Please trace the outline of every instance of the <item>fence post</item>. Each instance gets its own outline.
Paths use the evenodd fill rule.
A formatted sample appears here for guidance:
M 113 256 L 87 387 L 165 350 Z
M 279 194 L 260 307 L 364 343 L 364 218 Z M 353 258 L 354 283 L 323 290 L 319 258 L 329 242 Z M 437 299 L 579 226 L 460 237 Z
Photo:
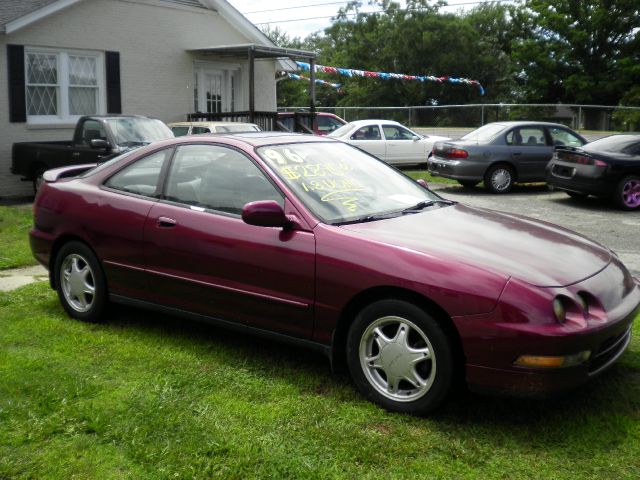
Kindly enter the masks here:
M 484 105 L 482 105 L 481 108 L 481 126 L 485 125 L 484 124 Z
M 578 124 L 576 130 L 581 130 L 582 128 L 582 107 L 579 107 L 578 110 Z

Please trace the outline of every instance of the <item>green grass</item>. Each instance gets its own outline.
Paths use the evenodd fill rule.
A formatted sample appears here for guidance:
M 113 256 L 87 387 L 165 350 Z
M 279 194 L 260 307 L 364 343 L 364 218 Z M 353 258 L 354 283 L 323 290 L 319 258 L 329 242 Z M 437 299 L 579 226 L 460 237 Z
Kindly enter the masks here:
M 14 206 L 10 207 L 0 206 L 0 270 L 5 269 L 33 265 L 38 264 L 30 251 L 28 235 L 33 223 L 32 213 L 30 204 L 22 206 Z
M 63 312 L 54 293 L 43 282 L 0 295 L 0 479 L 86 479 L 332 478 L 369 479 L 392 478 L 529 479 L 640 478 L 640 327 L 637 318 L 631 347 L 611 371 L 571 394 L 551 400 L 541 401 L 460 394 L 429 419 L 387 413 L 364 400 L 344 377 L 331 374 L 326 359 L 304 351 L 173 318 L 131 309 L 115 309 L 105 324 L 86 324 L 69 319 Z
M 402 172 L 416 180 L 419 179 L 424 179 L 428 184 L 433 183 L 451 184 L 456 185 L 460 184 L 455 180 L 450 179 L 442 177 L 435 177 L 431 175 L 428 171 L 424 170 L 409 170 Z

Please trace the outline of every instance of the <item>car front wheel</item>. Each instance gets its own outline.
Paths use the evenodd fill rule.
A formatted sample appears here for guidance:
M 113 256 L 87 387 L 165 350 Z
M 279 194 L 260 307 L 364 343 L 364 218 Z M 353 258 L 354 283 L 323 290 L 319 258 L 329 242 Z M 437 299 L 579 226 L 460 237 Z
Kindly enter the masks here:
M 450 390 L 453 382 L 453 354 L 448 338 L 434 318 L 416 305 L 401 300 L 389 299 L 375 302 L 362 310 L 357 316 L 350 328 L 347 341 L 347 358 L 349 369 L 355 384 L 367 398 L 388 410 L 419 415 L 428 413 L 436 408 L 443 402 Z
M 634 210 L 640 208 L 640 177 L 635 175 L 631 175 L 623 178 L 617 185 L 614 199 L 619 207 L 625 210 Z
M 512 189 L 514 181 L 514 171 L 510 166 L 504 165 L 495 165 L 487 171 L 484 177 L 484 184 L 489 191 L 493 193 L 507 193 Z
M 104 312 L 107 301 L 107 290 L 103 272 L 97 259 L 92 251 L 85 244 L 73 241 L 64 245 L 57 254 L 55 263 L 56 287 L 59 299 L 66 312 L 72 317 L 86 322 L 96 322 L 100 320 Z

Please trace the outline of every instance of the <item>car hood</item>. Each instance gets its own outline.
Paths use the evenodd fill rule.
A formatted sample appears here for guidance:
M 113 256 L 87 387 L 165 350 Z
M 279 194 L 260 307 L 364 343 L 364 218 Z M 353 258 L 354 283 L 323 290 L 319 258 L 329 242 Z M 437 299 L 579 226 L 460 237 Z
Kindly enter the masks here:
M 470 207 L 457 204 L 452 206 L 426 210 L 420 213 L 366 223 L 344 225 L 340 227 L 359 234 L 371 240 L 413 250 L 420 253 L 440 258 L 446 262 L 456 261 L 503 275 L 507 275 L 540 287 L 566 286 L 592 276 L 603 269 L 611 260 L 610 250 L 579 234 L 555 225 L 518 215 Z

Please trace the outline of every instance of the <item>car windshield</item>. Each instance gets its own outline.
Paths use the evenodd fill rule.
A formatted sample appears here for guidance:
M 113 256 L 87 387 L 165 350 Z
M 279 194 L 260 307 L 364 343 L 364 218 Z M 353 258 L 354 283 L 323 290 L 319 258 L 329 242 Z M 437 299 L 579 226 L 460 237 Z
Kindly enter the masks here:
M 328 134 L 329 136 L 334 137 L 338 137 L 342 136 L 348 132 L 350 132 L 354 127 L 355 126 L 351 123 L 347 123 L 338 128 L 332 132 Z
M 225 132 L 240 132 L 261 131 L 257 125 L 249 124 L 245 124 L 237 123 L 239 124 L 223 125 L 219 125 L 215 127 L 216 132 L 220 133 Z
M 258 153 L 275 173 L 319 219 L 326 223 L 335 224 L 373 220 L 380 216 L 398 216 L 417 206 L 421 208 L 432 202 L 441 202 L 441 198 L 418 184 L 410 178 L 384 163 L 349 145 L 339 142 L 305 143 L 266 146 L 257 149 Z
M 461 140 L 470 140 L 480 142 L 486 141 L 491 139 L 506 128 L 506 126 L 501 124 L 496 124 L 494 123 L 485 125 L 461 137 Z
M 596 140 L 588 144 L 583 147 L 585 151 L 604 151 L 620 153 L 627 153 L 636 149 L 637 146 L 640 145 L 640 136 L 636 135 L 613 135 Z
M 114 136 L 116 143 L 120 146 L 129 146 L 142 145 L 175 137 L 170 129 L 163 123 L 159 120 L 146 118 L 120 118 L 108 119 L 107 122 Z

